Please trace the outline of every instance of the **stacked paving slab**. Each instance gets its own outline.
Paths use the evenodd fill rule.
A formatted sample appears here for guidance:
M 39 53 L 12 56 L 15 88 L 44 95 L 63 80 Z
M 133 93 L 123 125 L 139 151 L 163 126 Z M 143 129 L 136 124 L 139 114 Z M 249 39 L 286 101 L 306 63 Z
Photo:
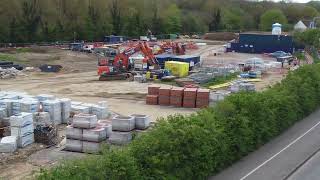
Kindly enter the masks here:
M 115 116 L 112 120 L 112 132 L 110 136 L 108 141 L 112 144 L 117 145 L 125 145 L 131 142 L 132 138 L 132 134 L 135 129 L 138 130 L 143 130 L 147 129 L 150 125 L 150 119 L 149 117 L 145 115 L 133 114 L 134 115 L 126 116 Z

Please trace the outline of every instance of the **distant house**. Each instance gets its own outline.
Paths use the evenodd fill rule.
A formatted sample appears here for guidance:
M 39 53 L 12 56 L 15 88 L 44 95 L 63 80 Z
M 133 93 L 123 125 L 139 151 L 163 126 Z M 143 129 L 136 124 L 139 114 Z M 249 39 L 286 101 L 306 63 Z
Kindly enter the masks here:
M 301 21 L 300 21 L 294 26 L 294 30 L 296 31 L 303 32 L 307 30 L 307 26 Z

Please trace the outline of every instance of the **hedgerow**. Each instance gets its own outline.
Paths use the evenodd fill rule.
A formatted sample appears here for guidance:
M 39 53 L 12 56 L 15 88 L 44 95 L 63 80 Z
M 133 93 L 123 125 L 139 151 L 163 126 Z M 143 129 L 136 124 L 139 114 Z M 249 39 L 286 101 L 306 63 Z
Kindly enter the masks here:
M 176 115 L 160 120 L 152 130 L 138 137 L 127 147 L 121 150 L 116 150 L 97 157 L 78 160 L 61 165 L 48 171 L 42 172 L 38 179 L 205 179 L 209 176 L 215 174 L 264 144 L 291 126 L 317 109 L 320 103 L 320 64 L 305 66 L 287 75 L 286 79 L 263 92 L 245 93 L 245 92 L 234 94 L 230 96 L 213 108 L 208 108 L 189 116 Z

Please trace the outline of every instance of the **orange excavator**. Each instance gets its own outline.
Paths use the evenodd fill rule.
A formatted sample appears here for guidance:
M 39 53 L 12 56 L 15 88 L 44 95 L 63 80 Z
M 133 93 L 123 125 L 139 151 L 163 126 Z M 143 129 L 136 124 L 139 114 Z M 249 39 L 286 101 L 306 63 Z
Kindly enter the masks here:
M 157 68 L 158 62 L 151 49 L 146 42 L 139 42 L 126 49 L 121 53 L 115 53 L 116 50 L 110 51 L 113 53 L 105 53 L 104 56 L 99 58 L 98 61 L 98 75 L 100 76 L 99 80 L 101 81 L 116 80 L 122 80 L 130 78 L 132 78 L 133 74 L 134 73 L 130 72 L 133 68 L 134 66 L 134 62 L 130 61 L 129 57 L 134 54 L 138 52 L 142 52 L 144 56 L 143 63 L 148 65 L 149 68 L 149 66 L 153 66 Z

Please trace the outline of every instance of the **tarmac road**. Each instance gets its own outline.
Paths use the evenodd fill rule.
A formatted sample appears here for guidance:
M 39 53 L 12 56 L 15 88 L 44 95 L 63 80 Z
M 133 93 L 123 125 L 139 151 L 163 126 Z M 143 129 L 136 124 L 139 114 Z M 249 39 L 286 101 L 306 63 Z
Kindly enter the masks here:
M 297 123 L 287 131 L 256 151 L 250 154 L 249 155 L 225 170 L 213 177 L 209 178 L 211 180 L 296 180 L 300 179 L 309 180 L 313 180 L 320 179 L 320 155 L 318 152 L 320 149 L 320 110 L 317 111 L 301 121 Z

